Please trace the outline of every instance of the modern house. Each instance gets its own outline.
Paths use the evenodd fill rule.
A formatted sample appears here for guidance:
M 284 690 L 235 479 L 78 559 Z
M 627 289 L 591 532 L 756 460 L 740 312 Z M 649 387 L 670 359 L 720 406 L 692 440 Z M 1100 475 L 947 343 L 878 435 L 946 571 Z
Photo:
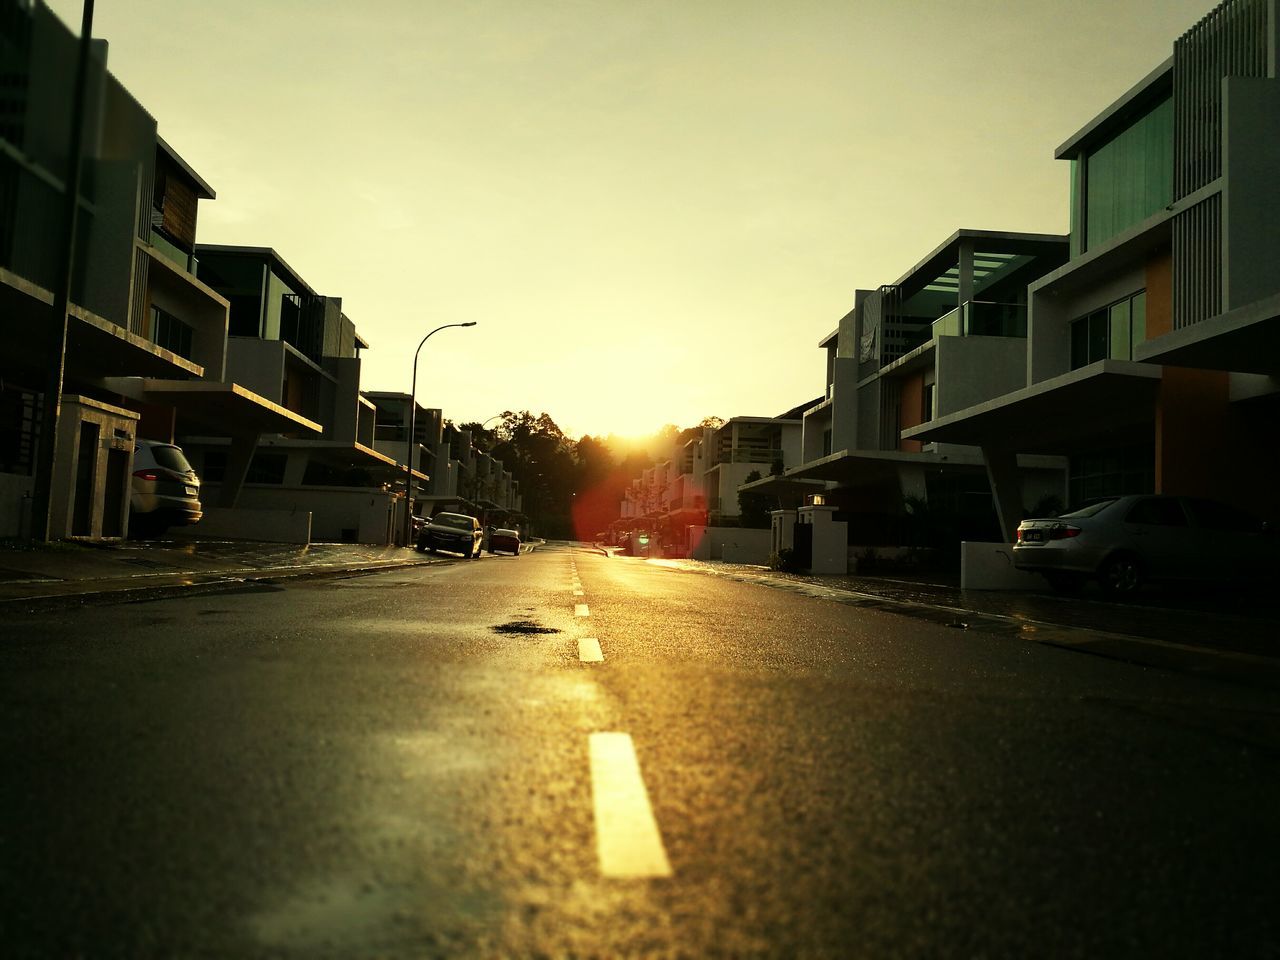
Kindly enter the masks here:
M 43 402 L 49 368 L 58 360 L 60 320 L 53 310 L 64 243 L 60 229 L 69 168 L 72 83 L 79 40 L 44 5 L 0 0 L 0 87 L 0 313 L 0 515 L 0 535 L 41 535 L 32 528 L 32 502 L 38 481 L 50 490 L 49 536 L 112 540 L 126 533 L 133 450 L 137 437 L 172 440 L 176 423 L 219 423 L 233 437 L 255 437 L 263 430 L 316 431 L 318 426 L 225 379 L 227 301 L 197 278 L 192 258 L 198 201 L 215 196 L 208 184 L 158 134 L 156 121 L 106 69 L 107 44 L 94 40 L 87 84 L 78 217 L 52 477 L 37 478 L 39 435 L 52 424 L 53 405 Z M 233 503 L 240 486 L 233 481 L 223 493 Z
M 742 488 L 778 496 L 781 507 L 793 506 L 800 496 L 819 494 L 845 523 L 851 546 L 899 546 L 903 544 L 908 502 L 948 514 L 956 536 L 981 536 L 992 524 L 992 500 L 981 450 L 960 443 L 924 442 L 910 435 L 913 429 L 983 399 L 1002 394 L 1021 382 L 1027 364 L 1027 286 L 1068 259 L 1068 239 L 1062 236 L 963 229 L 953 234 L 894 282 L 872 290 L 857 290 L 854 307 L 818 345 L 828 354 L 825 397 L 803 412 L 802 463 Z M 1025 457 L 1017 467 L 1034 499 L 1063 493 L 1062 461 Z
M 318 294 L 274 249 L 263 247 L 196 245 L 200 277 L 229 304 L 226 376 L 292 413 L 320 426 L 321 436 L 290 429 L 260 436 L 248 466 L 241 506 L 311 515 L 311 539 L 386 544 L 396 539 L 396 515 L 403 507 L 403 466 L 396 459 L 375 449 L 375 406 L 360 393 L 360 351 L 368 346 L 342 309 L 342 299 Z M 217 492 L 238 457 L 234 439 L 219 430 L 179 431 L 179 438 L 208 489 Z
M 1276 423 L 1280 408 L 1280 233 L 1274 218 L 1280 206 L 1280 79 L 1276 78 L 1280 28 L 1274 1 L 1227 0 L 1176 41 L 1172 55 L 1064 142 L 1055 155 L 1071 164 L 1071 256 L 1067 263 L 1030 284 L 1027 364 L 1015 388 L 947 411 L 903 435 L 921 442 L 980 446 L 996 494 L 1004 540 L 1011 541 L 1026 495 L 1013 465 L 1015 456 L 1034 452 L 1067 458 L 1069 502 L 1127 493 L 1157 492 L 1209 496 L 1266 514 L 1275 514 Z

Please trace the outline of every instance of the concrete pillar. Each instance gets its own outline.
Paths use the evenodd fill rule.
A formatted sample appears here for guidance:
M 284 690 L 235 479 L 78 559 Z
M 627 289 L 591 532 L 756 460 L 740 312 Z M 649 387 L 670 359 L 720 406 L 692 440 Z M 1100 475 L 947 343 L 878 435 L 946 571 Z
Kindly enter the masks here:
M 243 487 L 253 455 L 257 447 L 260 435 L 257 431 L 233 436 L 228 452 L 224 478 L 220 486 L 218 507 L 234 508 Z
M 848 570 L 848 543 L 847 522 L 834 520 L 836 506 L 820 505 L 801 507 L 797 512 L 797 522 L 812 525 L 812 554 L 810 572 L 818 574 L 846 574 Z
M 779 510 L 771 512 L 771 552 L 778 555 L 782 549 L 794 549 L 794 529 L 797 517 L 796 510 Z
M 962 240 L 959 245 L 958 256 L 958 283 L 957 306 L 961 306 L 965 303 L 973 299 L 974 291 L 973 259 L 974 249 L 972 240 Z
M 1004 542 L 1013 543 L 1016 538 L 1016 530 L 1022 518 L 1023 505 L 1020 473 L 1018 468 L 1016 452 L 1003 448 L 983 446 L 981 449 Z

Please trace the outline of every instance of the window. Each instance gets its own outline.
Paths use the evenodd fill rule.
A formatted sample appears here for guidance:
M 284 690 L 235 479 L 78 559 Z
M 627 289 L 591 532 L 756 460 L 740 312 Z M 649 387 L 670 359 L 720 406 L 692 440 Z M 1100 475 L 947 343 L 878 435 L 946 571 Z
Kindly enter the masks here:
M 1186 504 L 1197 527 L 1213 530 L 1241 533 L 1259 533 L 1263 528 L 1261 521 L 1244 511 L 1229 505 L 1207 499 L 1188 499 Z
M 1085 160 L 1085 249 L 1091 249 L 1151 216 L 1173 201 L 1173 111 L 1171 97 L 1157 105 L 1105 144 L 1092 151 Z
M 260 297 L 254 294 L 232 294 L 227 297 L 230 305 L 228 335 L 257 337 L 261 335 L 260 322 Z
M 287 461 L 287 454 L 268 454 L 260 452 L 255 452 L 246 476 L 245 482 L 252 484 L 283 484 Z
M 1102 359 L 1132 359 L 1133 347 L 1145 340 L 1146 325 L 1145 308 L 1146 294 L 1143 290 L 1072 322 L 1070 329 L 1071 343 L 1071 369 L 1077 369 Z
M 921 423 L 927 423 L 933 419 L 934 397 L 936 383 L 927 383 L 923 385 L 922 398 Z
M 192 359 L 192 352 L 194 332 L 192 327 L 166 311 L 153 305 L 151 309 L 151 327 L 153 341 L 159 346 L 187 359 Z
M 1074 456 L 1069 460 L 1068 491 L 1069 502 L 1073 505 L 1080 505 L 1104 498 L 1151 493 L 1154 488 L 1154 448 L 1150 445 L 1142 445 L 1098 451 L 1094 453 Z
M 1179 501 L 1173 498 L 1150 498 L 1137 501 L 1124 519 L 1129 523 L 1144 525 L 1176 527 L 1184 527 L 1188 525 L 1185 513 Z

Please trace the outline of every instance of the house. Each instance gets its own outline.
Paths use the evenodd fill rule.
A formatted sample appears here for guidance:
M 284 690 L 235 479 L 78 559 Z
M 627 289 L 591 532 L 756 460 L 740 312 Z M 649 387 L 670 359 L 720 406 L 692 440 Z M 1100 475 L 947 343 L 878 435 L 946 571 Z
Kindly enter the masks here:
M 1280 205 L 1280 81 L 1276 77 L 1280 31 L 1275 4 L 1262 0 L 1227 0 L 1175 42 L 1172 55 L 1066 140 L 1055 152 L 1071 169 L 1071 244 L 1069 261 L 1029 285 L 1027 362 L 1019 383 L 996 395 L 967 403 L 903 434 L 922 443 L 974 445 L 981 449 L 996 496 L 1004 541 L 1011 542 L 1026 495 L 1013 464 L 1016 456 L 1032 453 L 1066 457 L 1069 501 L 1147 492 L 1210 496 L 1268 515 L 1275 513 L 1276 426 L 1280 409 L 1280 271 L 1280 234 L 1274 216 Z
M 290 429 L 256 437 L 251 459 L 242 466 L 235 440 L 219 430 L 179 431 L 179 438 L 208 489 L 217 494 L 236 467 L 246 472 L 241 507 L 311 515 L 311 540 L 382 544 L 393 543 L 400 528 L 395 517 L 403 508 L 403 464 L 375 448 L 376 407 L 360 393 L 361 350 L 368 347 L 343 309 L 341 298 L 320 295 L 273 248 L 198 244 L 199 277 L 228 302 L 227 380 L 240 384 L 319 427 L 319 434 Z M 428 477 L 418 470 L 415 476 L 423 482 Z
M 214 198 L 214 191 L 158 133 L 156 121 L 106 69 L 107 44 L 92 40 L 85 111 L 78 216 L 64 346 L 55 306 L 64 241 L 60 230 L 69 169 L 72 84 L 79 41 L 45 6 L 0 0 L 3 98 L 0 102 L 0 332 L 6 347 L 0 354 L 0 535 L 118 540 L 127 530 L 132 453 L 137 437 L 171 441 L 176 423 L 218 422 L 234 437 L 254 437 L 262 430 L 317 431 L 318 426 L 225 379 L 227 301 L 197 278 L 192 258 L 198 202 Z M 52 445 L 52 474 L 41 477 L 41 440 Z M 60 402 L 51 403 L 50 371 L 62 367 Z M 234 502 L 240 485 L 232 482 L 223 495 Z M 47 491 L 48 519 L 39 501 Z
M 856 293 L 854 307 L 818 345 L 827 353 L 825 396 L 802 414 L 802 463 L 742 489 L 776 495 L 784 507 L 795 506 L 797 498 L 820 494 L 839 520 L 846 522 L 850 546 L 900 547 L 907 543 L 909 503 L 946 517 L 948 536 L 987 538 L 993 522 L 991 494 L 981 450 L 962 443 L 922 441 L 910 431 L 988 397 L 1000 395 L 1022 381 L 1027 362 L 1027 285 L 1062 264 L 1069 254 L 1066 236 L 960 229 L 892 283 Z M 1033 499 L 1063 494 L 1062 461 L 1027 457 L 1015 464 Z

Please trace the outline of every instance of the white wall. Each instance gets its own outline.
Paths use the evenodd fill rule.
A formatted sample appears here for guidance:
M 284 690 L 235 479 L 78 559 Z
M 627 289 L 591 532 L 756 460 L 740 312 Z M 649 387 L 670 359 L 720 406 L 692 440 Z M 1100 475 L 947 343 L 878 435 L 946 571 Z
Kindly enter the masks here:
M 23 524 L 30 521 L 31 502 L 29 498 L 33 490 L 34 480 L 29 476 L 4 473 L 0 473 L 0 537 L 17 537 L 29 532 L 23 529 Z

